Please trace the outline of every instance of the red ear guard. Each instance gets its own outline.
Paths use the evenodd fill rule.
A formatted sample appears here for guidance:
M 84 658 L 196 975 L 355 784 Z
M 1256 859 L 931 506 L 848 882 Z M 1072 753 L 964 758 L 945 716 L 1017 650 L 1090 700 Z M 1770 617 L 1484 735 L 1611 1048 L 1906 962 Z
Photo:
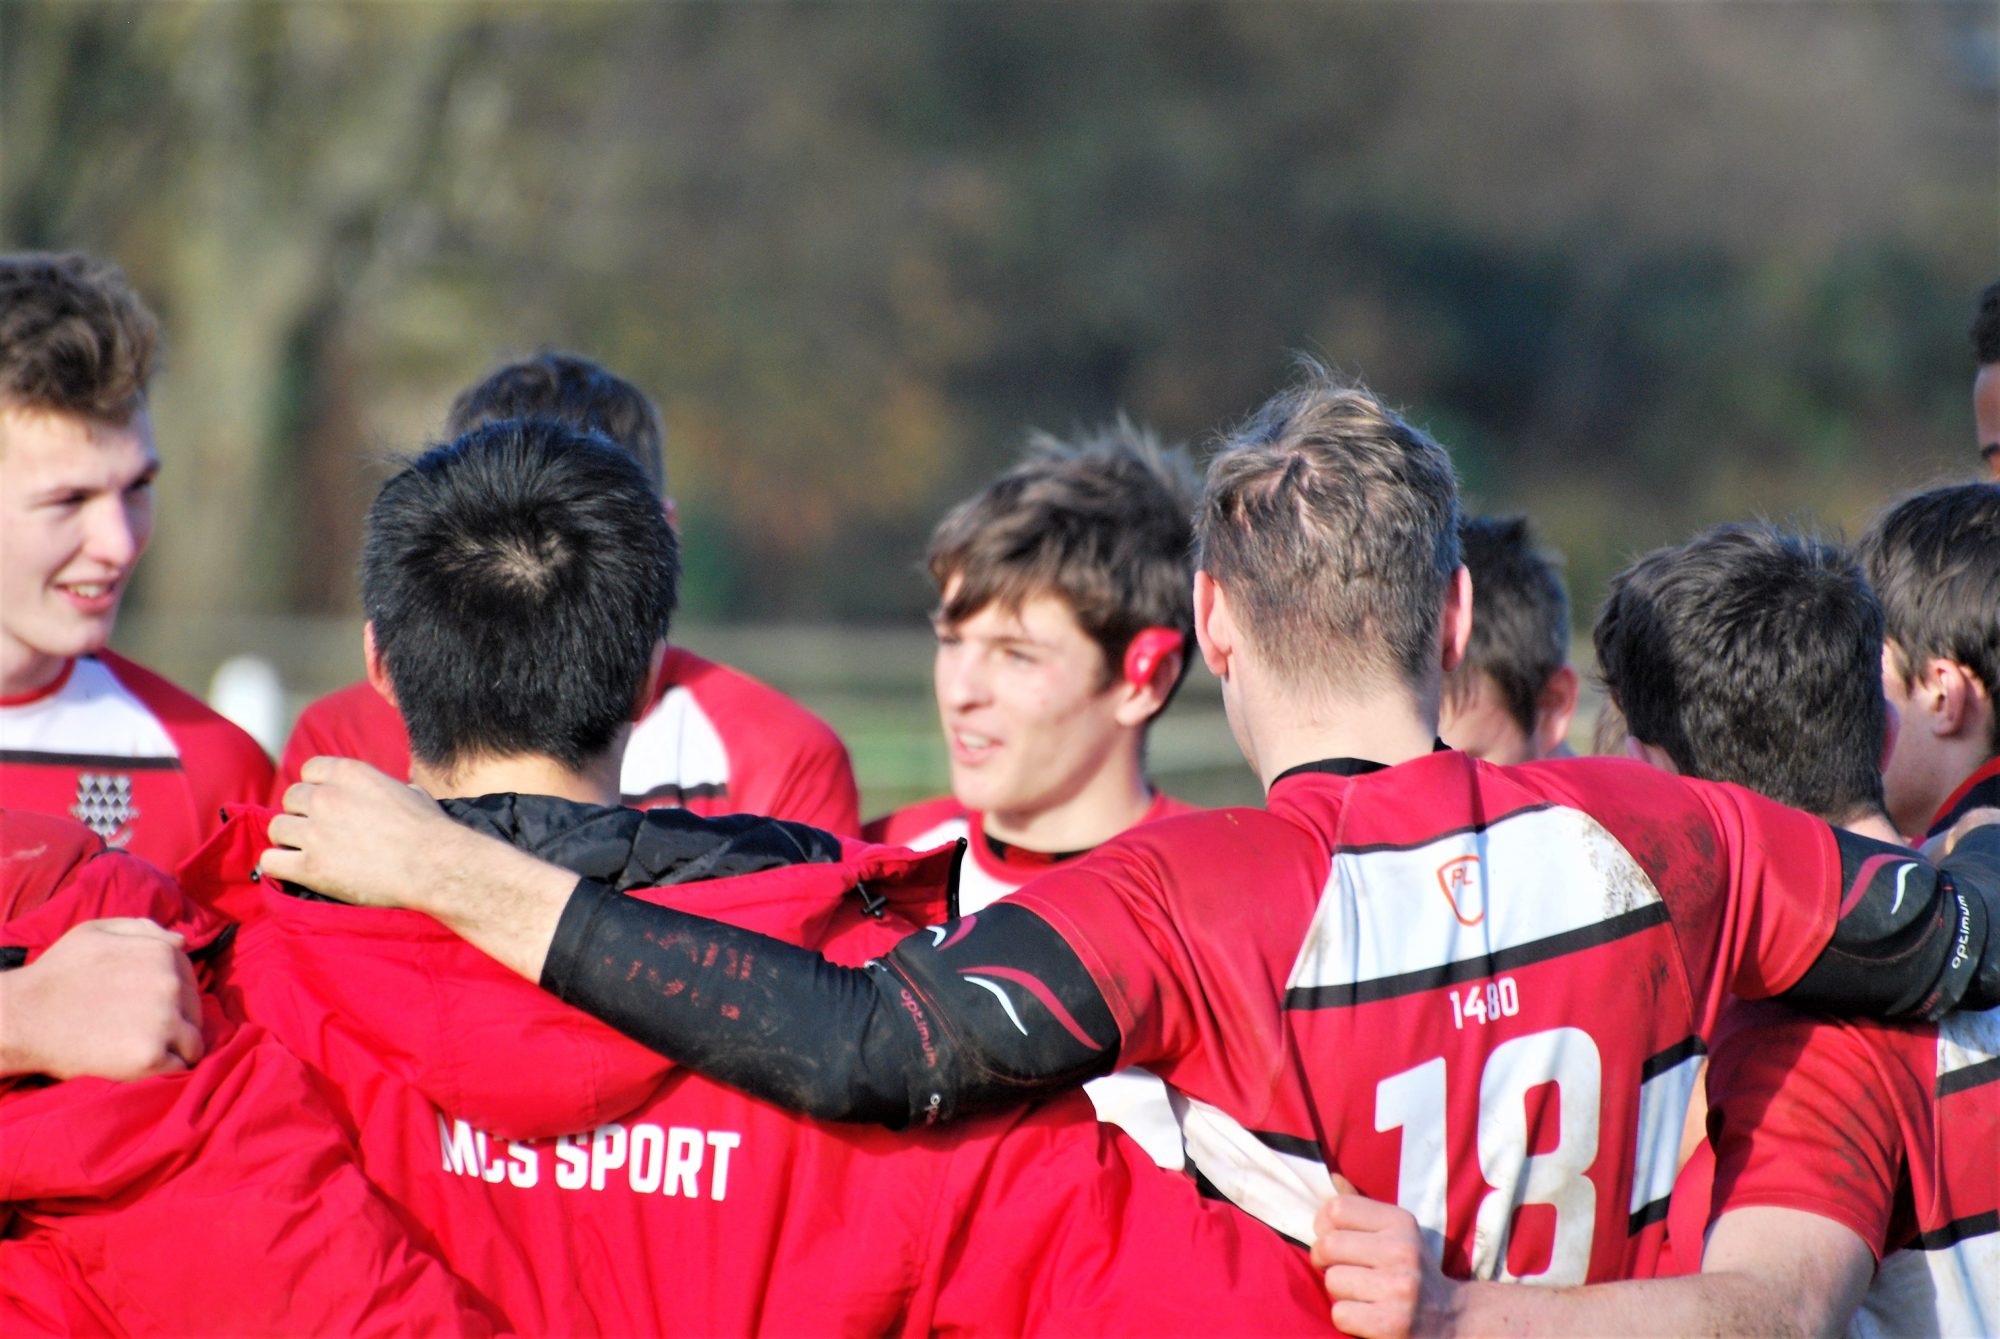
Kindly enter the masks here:
M 1129 643 L 1124 659 L 1123 672 L 1125 680 L 1135 686 L 1142 686 L 1150 682 L 1160 665 L 1168 656 L 1179 653 L 1184 649 L 1185 639 L 1180 631 L 1162 627 L 1149 627 L 1138 632 Z

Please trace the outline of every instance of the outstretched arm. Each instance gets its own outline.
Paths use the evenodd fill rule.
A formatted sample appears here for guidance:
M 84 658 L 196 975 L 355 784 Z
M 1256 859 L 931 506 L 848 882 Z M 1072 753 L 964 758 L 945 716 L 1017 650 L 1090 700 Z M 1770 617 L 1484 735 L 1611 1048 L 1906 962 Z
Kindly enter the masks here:
M 1835 829 L 1844 893 L 1830 942 L 1797 982 L 1779 996 L 1789 1005 L 1847 1015 L 1933 1020 L 1957 1008 L 1984 1009 L 2000 1005 L 2000 825 L 1986 825 L 1961 834 L 1949 854 L 1934 868 L 1907 848 Z
M 1873 1276 L 1874 1254 L 1851 1229 L 1809 1213 L 1781 1208 L 1748 1208 L 1723 1214 L 1711 1231 L 1700 1275 L 1563 1288 L 1449 1279 L 1443 1275 L 1410 1214 L 1395 1206 L 1344 1194 L 1326 1202 L 1317 1221 L 1312 1261 L 1323 1270 L 1335 1325 L 1360 1339 L 1402 1339 L 1406 1336 L 1495 1335 L 1838 1335 L 1852 1315 Z
M 859 969 L 835 967 L 816 954 L 759 934 L 616 893 L 453 824 L 422 796 L 358 762 L 315 758 L 286 797 L 289 814 L 273 820 L 264 872 L 352 902 L 425 911 L 502 963 L 680 1063 L 785 1106 L 829 1119 L 927 1123 L 1073 1085 L 1115 1066 L 1121 1039 L 1109 1008 L 1082 962 L 1056 932 L 1029 911 L 1005 905 L 912 936 L 883 959 Z

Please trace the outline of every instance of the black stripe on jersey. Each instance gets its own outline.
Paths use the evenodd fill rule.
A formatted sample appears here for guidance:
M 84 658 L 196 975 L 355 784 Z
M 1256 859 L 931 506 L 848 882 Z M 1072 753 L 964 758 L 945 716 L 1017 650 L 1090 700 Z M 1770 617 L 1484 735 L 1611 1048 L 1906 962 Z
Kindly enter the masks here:
M 1682 1041 L 1649 1058 L 1643 1063 L 1640 1077 L 1642 1083 L 1670 1070 L 1692 1057 L 1707 1055 L 1706 1044 L 1700 1036 L 1692 1035 Z
M 1940 1098 L 1988 1083 L 2000 1081 L 2000 1058 L 1993 1058 L 1982 1062 L 1949 1071 L 1939 1076 L 1936 1085 L 1936 1096 Z
M 1285 993 L 1284 1008 L 1302 1010 L 1347 1007 L 1386 1000 L 1492 976 L 1530 964 L 1609 943 L 1667 922 L 1670 916 L 1664 902 L 1653 902 L 1605 920 L 1492 953 L 1447 964 L 1356 983 L 1314 987 L 1294 987 Z
M 1645 1205 L 1630 1215 L 1627 1235 L 1636 1236 L 1648 1227 L 1665 1219 L 1668 1215 L 1670 1204 L 1670 1196 L 1664 1196 Z
M 1959 1219 L 1919 1236 L 1912 1245 L 1914 1249 L 1927 1250 L 1947 1249 L 1966 1239 L 2000 1233 L 2000 1209 Z
M 667 782 L 650 788 L 641 794 L 621 796 L 621 803 L 627 807 L 641 807 L 659 800 L 682 802 L 692 799 L 725 798 L 729 793 L 727 783 L 701 783 L 685 787 L 673 782 Z
M 59 753 L 25 750 L 0 750 L 0 763 L 87 768 L 108 771 L 175 771 L 184 768 L 178 756 L 127 756 Z
M 0 946 L 0 971 L 11 970 L 24 965 L 28 954 L 28 949 L 23 946 Z
M 1524 815 L 1564 807 L 1551 802 L 1539 802 L 1522 806 L 1493 819 L 1471 823 L 1460 827 L 1433 833 L 1418 841 L 1404 843 L 1388 842 L 1339 846 L 1335 854 L 1341 856 L 1419 850 L 1459 836 L 1484 832 L 1490 828 Z
M 1233 1200 L 1205 1174 L 1190 1157 L 1188 1164 L 1188 1173 L 1198 1194 L 1207 1199 L 1231 1206 L 1251 1221 L 1269 1230 L 1280 1240 L 1298 1247 L 1310 1247 L 1311 1243 L 1293 1237 L 1267 1222 Z
M 1324 1164 L 1324 1154 L 1317 1141 L 1275 1132 L 1259 1130 L 1249 1130 L 1251 1134 L 1262 1144 L 1280 1153 Z

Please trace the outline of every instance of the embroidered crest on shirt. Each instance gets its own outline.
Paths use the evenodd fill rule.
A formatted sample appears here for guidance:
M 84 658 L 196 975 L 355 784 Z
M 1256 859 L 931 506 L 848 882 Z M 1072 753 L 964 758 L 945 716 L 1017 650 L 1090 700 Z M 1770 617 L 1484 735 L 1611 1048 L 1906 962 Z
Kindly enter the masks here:
M 122 846 L 129 835 L 129 824 L 140 813 L 133 801 L 132 780 L 128 773 L 79 773 L 76 801 L 70 811 L 71 815 L 102 838 L 110 846 Z

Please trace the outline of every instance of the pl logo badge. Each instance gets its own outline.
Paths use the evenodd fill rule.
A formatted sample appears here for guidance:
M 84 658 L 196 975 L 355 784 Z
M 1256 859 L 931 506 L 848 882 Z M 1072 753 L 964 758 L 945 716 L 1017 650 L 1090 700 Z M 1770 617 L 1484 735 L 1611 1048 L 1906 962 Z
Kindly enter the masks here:
M 69 812 L 111 846 L 121 846 L 129 835 L 129 823 L 140 814 L 132 799 L 132 779 L 127 773 L 79 773 L 76 802 Z

